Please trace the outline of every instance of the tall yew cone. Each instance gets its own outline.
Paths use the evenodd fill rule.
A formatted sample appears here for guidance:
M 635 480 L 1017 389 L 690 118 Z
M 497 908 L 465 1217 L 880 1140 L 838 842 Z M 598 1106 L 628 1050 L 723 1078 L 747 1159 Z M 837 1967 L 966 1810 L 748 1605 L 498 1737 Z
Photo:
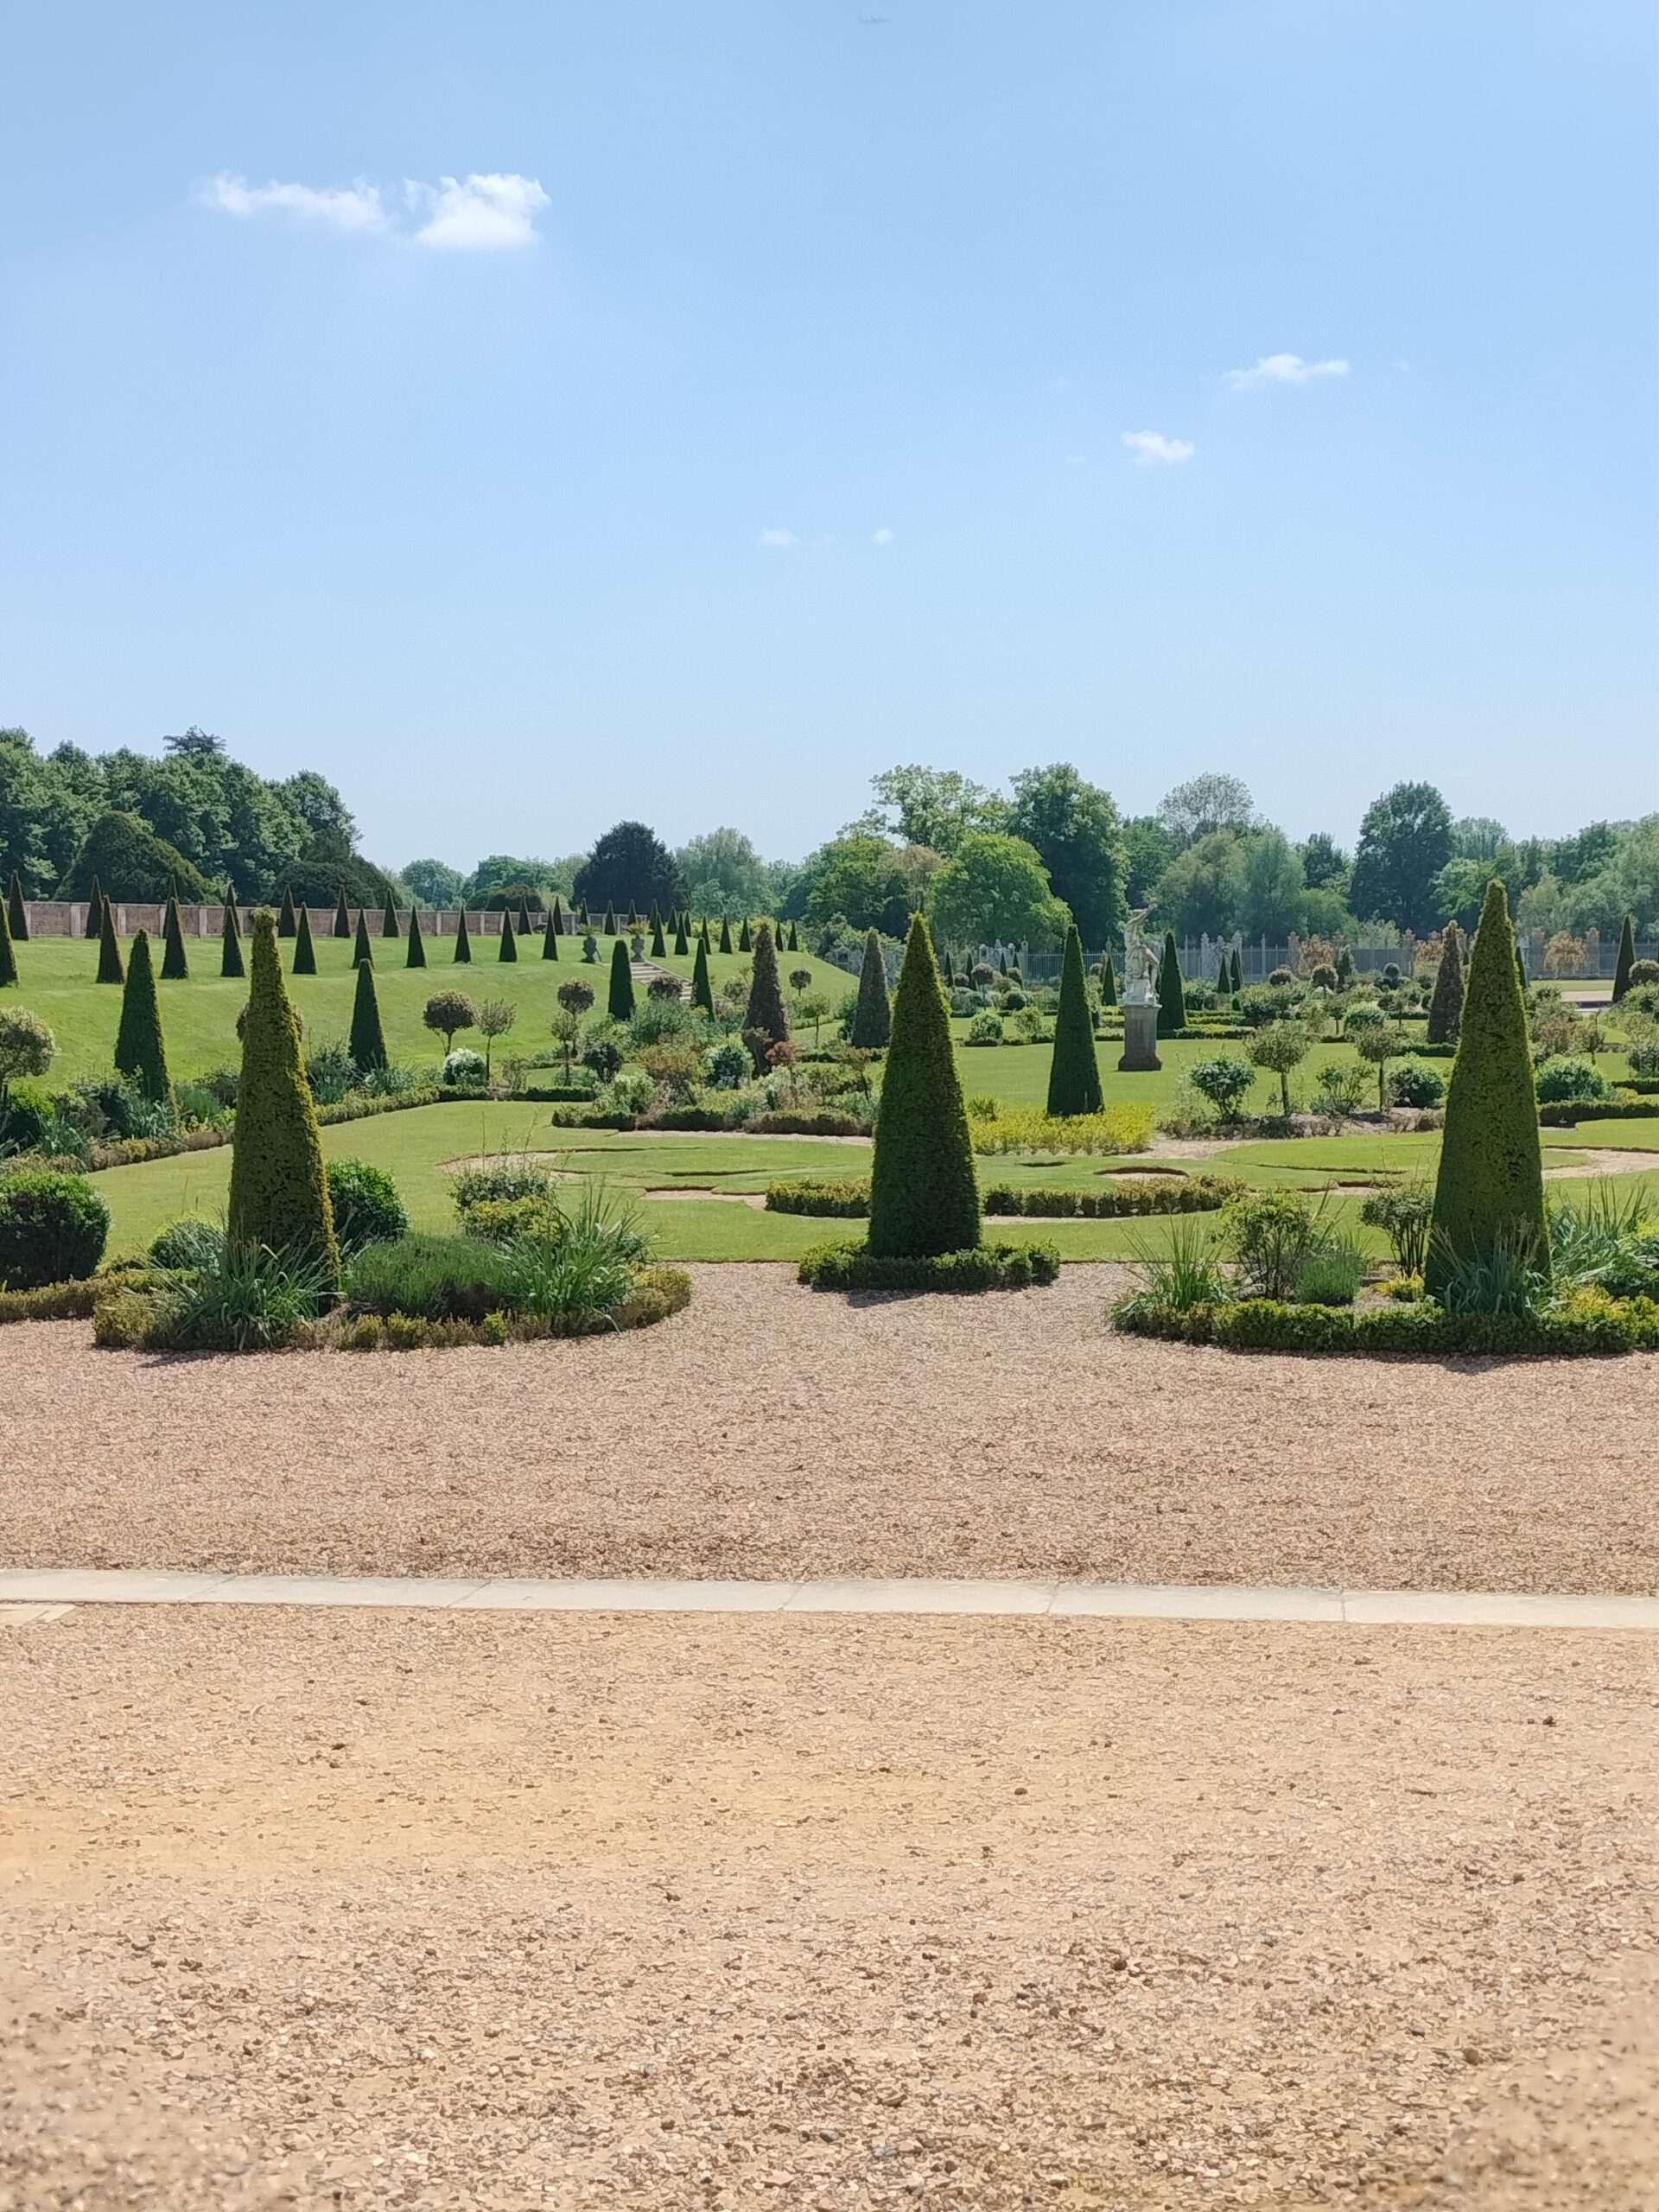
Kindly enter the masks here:
M 367 927 L 365 912 L 359 909 L 352 962 L 353 968 L 366 965 L 372 966 L 373 959 L 372 948 Z
M 624 938 L 618 937 L 613 945 L 607 1004 L 608 1011 L 613 1019 L 621 1021 L 630 1020 L 636 1011 L 631 970 L 628 945 Z
M 120 984 L 124 982 L 125 975 L 111 901 L 105 896 L 101 899 L 99 947 L 97 981 L 101 983 Z
M 302 1063 L 299 1027 L 282 974 L 274 916 L 266 909 L 254 917 L 250 995 L 246 1010 L 228 1205 L 228 1238 L 240 1246 L 261 1246 L 321 1265 L 330 1285 L 338 1281 L 339 1257 L 313 1100 Z
M 981 1240 L 980 1204 L 971 1141 L 950 1027 L 950 1018 L 925 917 L 913 914 L 893 1003 L 892 1025 L 874 1137 L 868 1247 L 873 1256 L 924 1257 L 977 1246 Z
M 501 916 L 502 927 L 499 942 L 498 958 L 500 963 L 517 963 L 518 955 L 512 912 L 504 907 Z
M 730 954 L 734 949 L 728 918 L 722 915 L 718 949 L 722 954 Z
M 28 910 L 19 870 L 14 869 L 11 875 L 8 898 L 8 914 L 10 934 L 16 943 L 29 942 L 29 931 Z
M 650 945 L 650 952 L 652 959 L 660 961 L 666 957 L 666 948 L 661 916 L 657 916 L 652 922 L 652 931 Z
M 709 948 L 706 941 L 699 940 L 696 955 L 692 983 L 692 1004 L 712 1018 L 714 1012 L 714 1004 L 709 969 Z
M 1449 1086 L 1425 1281 L 1427 1294 L 1440 1296 L 1457 1262 L 1488 1257 L 1500 1243 L 1530 1247 L 1533 1265 L 1548 1272 L 1548 1252 L 1537 1108 L 1524 1001 L 1504 885 L 1495 878 L 1489 885 L 1470 957 L 1459 1049 Z
M 333 938 L 338 941 L 350 938 L 354 935 L 343 884 L 340 890 L 333 925 Z
M 758 1071 L 765 1072 L 771 1047 L 789 1039 L 789 1019 L 779 976 L 775 946 L 769 924 L 762 923 L 753 938 L 753 974 L 743 1033 Z
M 417 906 L 411 907 L 407 938 L 406 967 L 413 969 L 425 969 L 428 963 Z
M 285 886 L 282 897 L 276 924 L 277 934 L 280 938 L 294 938 L 297 931 L 296 905 L 291 888 Z
M 542 957 L 544 960 L 556 961 L 560 958 L 559 940 L 562 931 L 561 908 L 556 893 L 552 908 L 545 914 Z
M 298 911 L 292 969 L 294 975 L 315 976 L 318 973 L 314 938 L 309 921 L 308 910 L 302 906 Z
M 225 905 L 221 936 L 221 977 L 242 978 L 246 973 L 237 908 L 232 899 Z
M 188 979 L 188 969 L 179 902 L 175 894 L 169 896 L 165 907 L 163 938 L 163 950 L 161 974 L 165 980 Z
M 737 949 L 740 953 L 753 951 L 753 941 L 749 922 L 747 916 L 741 925 L 737 943 Z
M 887 1046 L 891 1027 L 891 1006 L 879 932 L 872 927 L 867 934 L 861 967 L 857 996 L 848 1041 L 855 1047 L 880 1051 Z
M 0 906 L 0 988 L 17 984 L 19 977 L 9 917 L 5 906 Z
M 1634 916 L 1627 912 L 1624 918 L 1618 950 L 1611 1002 L 1618 1004 L 1629 990 L 1630 969 L 1636 957 Z
M 788 938 L 787 949 L 791 952 L 798 950 L 799 945 L 798 924 L 794 921 L 791 921 Z
M 473 957 L 466 910 L 463 906 L 459 912 L 454 961 L 457 963 L 470 963 Z
M 90 890 L 84 937 L 88 940 L 101 937 L 104 932 L 103 912 L 105 901 L 100 881 L 98 876 L 94 874 Z
M 686 915 L 682 912 L 676 916 L 673 950 L 676 957 L 687 957 L 690 948 Z
M 1089 1005 L 1081 938 L 1075 924 L 1067 929 L 1063 961 L 1054 1042 L 1046 1108 L 1049 1116 L 1071 1116 L 1097 1113 L 1103 1105 L 1103 1093 Z
M 124 988 L 114 1053 L 115 1066 L 153 1101 L 165 1101 L 171 1094 L 149 935 L 141 929 L 134 939 Z
M 394 896 L 389 889 L 384 899 L 380 933 L 383 939 L 399 938 L 400 931 Z
M 1109 950 L 1103 955 L 1100 965 L 1100 980 L 1102 1004 L 1106 1007 L 1116 1006 L 1118 1001 L 1116 976 L 1111 952 Z
M 1166 931 L 1157 987 L 1159 1002 L 1155 1033 L 1161 1038 L 1173 1035 L 1186 1026 L 1184 987 L 1173 931 Z
M 1465 986 L 1459 931 L 1454 921 L 1447 923 L 1443 935 L 1442 953 L 1427 1018 L 1426 1039 L 1428 1043 L 1440 1045 L 1455 1043 L 1459 1035 L 1465 999 Z
M 360 1072 L 366 1073 L 385 1067 L 388 1058 L 372 963 L 365 962 L 358 968 L 353 1008 L 348 1041 L 349 1054 Z

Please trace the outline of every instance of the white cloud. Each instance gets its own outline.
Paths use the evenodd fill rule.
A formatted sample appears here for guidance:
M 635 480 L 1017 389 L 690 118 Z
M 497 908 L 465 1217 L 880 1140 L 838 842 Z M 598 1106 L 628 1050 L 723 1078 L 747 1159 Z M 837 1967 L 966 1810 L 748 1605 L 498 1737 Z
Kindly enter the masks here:
M 1154 431 L 1138 431 L 1123 434 L 1123 442 L 1135 455 L 1138 465 L 1184 462 L 1192 457 L 1197 448 L 1192 441 L 1167 437 Z
M 223 173 L 198 185 L 197 193 L 204 204 L 243 219 L 270 210 L 281 210 L 342 231 L 363 232 L 385 230 L 387 220 L 378 188 L 360 180 L 349 188 L 313 188 L 302 184 L 271 182 L 261 187 L 251 187 L 240 176 Z
M 797 545 L 799 541 L 792 531 L 785 528 L 769 528 L 760 531 L 756 541 L 758 546 L 773 550 L 788 550 Z
M 883 547 L 890 545 L 894 540 L 895 532 L 888 526 L 880 526 L 874 531 L 872 537 L 872 541 L 875 545 Z
M 462 182 L 450 177 L 441 178 L 437 189 L 411 182 L 406 187 L 412 207 L 426 210 L 426 219 L 416 233 L 417 243 L 436 248 L 467 251 L 521 246 L 535 240 L 534 216 L 551 203 L 537 181 L 517 174 L 472 174 Z
M 1312 363 L 1293 353 L 1282 353 L 1260 358 L 1252 368 L 1228 371 L 1225 380 L 1232 389 L 1242 390 L 1268 383 L 1299 384 L 1315 378 L 1349 374 L 1351 365 L 1345 359 L 1333 358 Z

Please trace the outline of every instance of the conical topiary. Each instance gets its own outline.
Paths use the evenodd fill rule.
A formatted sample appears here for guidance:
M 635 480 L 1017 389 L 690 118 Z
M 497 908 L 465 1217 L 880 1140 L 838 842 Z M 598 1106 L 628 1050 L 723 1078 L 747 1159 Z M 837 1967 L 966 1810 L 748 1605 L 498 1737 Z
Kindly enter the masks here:
M 534 927 L 527 893 L 521 893 L 517 924 L 518 933 L 520 937 L 528 936 Z
M 749 922 L 746 916 L 741 925 L 736 947 L 740 953 L 752 952 L 753 942 Z
M 793 952 L 799 950 L 798 929 L 796 921 L 791 921 L 790 926 L 787 948 L 789 951 Z
M 19 871 L 14 868 L 11 875 L 8 898 L 8 919 L 12 938 L 16 943 L 28 942 L 29 936 L 28 909 Z
M 388 889 L 383 905 L 380 934 L 383 939 L 399 938 L 400 930 L 394 895 Z
M 97 981 L 101 983 L 124 983 L 125 975 L 111 903 L 106 896 L 100 900 L 101 925 Z
M 9 916 L 5 907 L 0 906 L 0 988 L 13 986 L 18 983 L 19 976 Z
M 603 933 L 612 938 L 619 934 L 618 919 L 614 908 L 607 906 L 603 920 Z
M 1443 1045 L 1455 1043 L 1459 1035 L 1465 996 L 1465 980 L 1459 931 L 1455 922 L 1448 923 L 1444 931 L 1441 957 L 1427 1019 L 1426 1037 L 1428 1043 Z
M 241 978 L 246 973 L 237 907 L 232 899 L 225 905 L 221 937 L 221 977 Z
M 149 935 L 141 929 L 134 938 L 123 998 L 114 1053 L 116 1069 L 140 1087 L 145 1096 L 154 1101 L 165 1101 L 171 1094 Z
M 359 1071 L 365 1074 L 386 1066 L 388 1059 L 372 962 L 365 962 L 359 967 L 348 1045 L 351 1058 Z
M 723 954 L 730 954 L 734 949 L 728 918 L 722 915 L 719 943 L 719 950 Z
M 352 962 L 353 968 L 365 964 L 372 965 L 373 954 L 366 924 L 365 911 L 359 909 Z
M 1049 1116 L 1070 1116 L 1097 1113 L 1103 1105 L 1103 1092 L 1089 1007 L 1081 938 L 1075 924 L 1067 929 L 1063 960 L 1054 1041 L 1046 1108 Z
M 333 925 L 333 936 L 335 940 L 345 940 L 353 938 L 353 931 L 343 884 L 340 890 Z
M 712 950 L 710 932 L 708 918 L 704 917 L 702 922 L 699 935 L 699 942 L 705 950 Z
M 556 896 L 553 908 L 547 916 L 543 931 L 543 957 L 544 960 L 557 961 L 560 957 L 559 941 L 562 932 L 558 903 Z
M 686 916 L 682 912 L 676 916 L 673 950 L 676 957 L 685 957 L 689 952 L 690 944 Z
M 650 953 L 652 959 L 659 961 L 666 958 L 666 948 L 661 917 L 652 914 Z
M 295 975 L 315 976 L 318 972 L 314 939 L 308 909 L 301 907 L 298 912 L 292 970 Z
M 635 1006 L 628 948 L 626 941 L 619 936 L 613 950 L 607 1004 L 610 1015 L 619 1021 L 630 1020 L 633 1016 Z
M 564 930 L 564 913 L 560 895 L 556 893 L 553 899 L 549 918 L 550 926 L 555 934 L 563 934 Z
M 1155 1033 L 1160 1037 L 1173 1036 L 1186 1027 L 1183 982 L 1173 931 L 1166 931 L 1158 982 L 1159 1004 Z
M 1425 1281 L 1428 1294 L 1439 1296 L 1459 1263 L 1489 1256 L 1502 1247 L 1529 1252 L 1532 1264 L 1548 1273 L 1548 1255 L 1537 1107 L 1525 1008 L 1504 886 L 1495 878 L 1489 885 L 1470 956 L 1459 1047 L 1449 1086 Z
M 428 963 L 423 936 L 421 927 L 418 906 L 411 906 L 407 938 L 406 967 L 413 969 L 425 969 Z
M 699 940 L 694 966 L 692 986 L 692 1004 L 711 1017 L 715 1010 L 709 970 L 709 948 L 706 941 Z
M 94 874 L 89 894 L 86 922 L 83 935 L 88 940 L 101 937 L 103 933 L 103 913 L 104 898 L 100 880 Z
M 276 923 L 277 934 L 280 938 L 294 938 L 297 931 L 296 906 L 291 887 L 285 887 L 282 897 Z
M 882 1051 L 888 1044 L 891 1027 L 891 1006 L 879 932 L 873 927 L 867 933 L 861 967 L 857 995 L 848 1040 L 855 1047 Z
M 1616 1004 L 1623 999 L 1630 986 L 1630 973 L 1636 957 L 1634 916 L 1627 912 L 1624 918 L 1618 950 L 1611 1001 Z
M 517 939 L 510 909 L 503 908 L 501 917 L 502 925 L 499 942 L 498 960 L 505 963 L 516 963 L 518 958 Z
M 176 895 L 170 895 L 166 904 L 163 932 L 163 951 L 161 971 L 162 978 L 168 980 L 182 980 L 188 978 L 188 969 L 179 904 Z
M 463 906 L 459 912 L 454 961 L 458 963 L 470 963 L 473 957 L 466 910 Z
M 976 1246 L 981 1236 L 980 1204 L 971 1141 L 944 999 L 928 928 L 921 913 L 913 914 L 894 996 L 872 1167 L 868 1249 L 873 1256 L 925 1257 Z
M 251 976 L 245 1016 L 228 1204 L 228 1235 L 233 1244 L 264 1247 L 320 1266 L 331 1287 L 338 1279 L 339 1258 L 313 1101 L 302 1057 L 299 1026 L 284 983 L 276 943 L 275 917 L 266 909 L 254 918 Z
M 1109 950 L 1103 957 L 1100 965 L 1100 980 L 1101 999 L 1103 1007 L 1116 1006 L 1118 1001 L 1117 981 L 1112 955 Z
M 753 966 L 744 1027 L 744 1040 L 748 1044 L 758 1071 L 765 1071 L 771 1048 L 789 1039 L 789 1019 L 779 979 L 775 947 L 769 925 L 763 921 L 752 943 Z

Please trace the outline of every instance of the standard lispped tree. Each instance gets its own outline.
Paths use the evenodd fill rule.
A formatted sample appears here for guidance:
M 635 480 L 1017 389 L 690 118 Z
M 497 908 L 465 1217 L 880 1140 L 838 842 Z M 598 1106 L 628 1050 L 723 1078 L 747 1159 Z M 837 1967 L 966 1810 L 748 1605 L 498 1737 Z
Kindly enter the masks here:
M 372 965 L 373 958 L 372 943 L 367 928 L 365 912 L 360 908 L 358 919 L 352 963 L 354 968 L 363 965 Z
M 753 973 L 743 1034 L 759 1071 L 765 1071 L 769 1052 L 774 1046 L 788 1041 L 790 1033 L 789 1018 L 779 977 L 775 945 L 769 924 L 762 923 L 753 941 Z
M 504 908 L 501 916 L 502 925 L 499 944 L 498 960 L 505 963 L 516 963 L 518 957 L 517 941 L 511 910 Z
M 1426 1037 L 1428 1043 L 1441 1045 L 1455 1043 L 1459 1035 L 1466 990 L 1459 928 L 1455 923 L 1448 923 L 1444 932 L 1441 957 L 1427 1019 Z
M 0 988 L 17 984 L 19 976 L 9 916 L 5 908 L 0 906 Z
M 296 935 L 297 926 L 296 906 L 291 887 L 285 886 L 282 897 L 276 923 L 277 936 L 281 938 L 293 939 Z
M 631 1020 L 636 1010 L 628 949 L 626 941 L 620 937 L 613 945 L 607 1003 L 609 1013 L 613 1019 L 621 1021 Z
M 353 931 L 343 884 L 339 893 L 333 925 L 333 936 L 335 940 L 346 940 L 353 937 Z
M 1155 1033 L 1161 1038 L 1173 1035 L 1186 1027 L 1184 987 L 1173 931 L 1166 931 L 1158 984 L 1159 1005 Z
M 315 976 L 318 973 L 315 944 L 308 910 L 302 907 L 299 908 L 291 971 L 296 975 Z
M 97 981 L 101 983 L 120 984 L 124 982 L 125 974 L 112 905 L 107 897 L 103 897 L 100 905 L 101 922 Z
M 1636 957 L 1634 917 L 1628 912 L 1624 918 L 1618 950 L 1611 1001 L 1616 1004 L 1623 999 L 1630 986 L 1630 969 Z M 14 887 L 17 880 L 14 875 Z
M 413 969 L 424 969 L 428 964 L 425 947 L 420 921 L 418 906 L 411 906 L 407 938 L 406 967 Z
M 339 1257 L 312 1095 L 302 1063 L 299 1026 L 282 975 L 274 917 L 267 909 L 254 917 L 250 995 L 246 1010 L 228 1205 L 228 1235 L 232 1244 L 266 1248 L 319 1264 L 330 1284 L 338 1280 Z
M 718 949 L 723 954 L 730 954 L 734 949 L 728 918 L 722 915 Z
M 168 980 L 188 979 L 188 969 L 179 904 L 176 895 L 169 895 L 165 910 L 163 934 L 163 950 L 161 971 L 162 978 Z
M 692 1004 L 712 1018 L 714 1012 L 714 1004 L 709 969 L 709 948 L 705 940 L 699 940 L 694 966 L 692 986 Z
M 924 1257 L 975 1247 L 981 1240 L 980 1204 L 971 1141 L 944 995 L 929 931 L 921 914 L 913 914 L 894 995 L 872 1169 L 868 1249 L 872 1255 Z
M 171 1094 L 149 935 L 141 929 L 134 940 L 126 978 L 113 1058 L 118 1071 L 137 1085 L 148 1099 L 164 1102 Z
M 1459 1047 L 1449 1087 L 1424 1287 L 1431 1296 L 1439 1296 L 1459 1262 L 1487 1258 L 1502 1247 L 1529 1252 L 1532 1266 L 1548 1272 L 1548 1252 L 1537 1109 L 1526 1013 L 1504 885 L 1496 879 L 1490 883 L 1471 951 Z
M 858 990 L 849 1040 L 855 1047 L 873 1050 L 886 1049 L 891 1032 L 891 1005 L 879 931 L 873 928 L 868 931 L 861 966 Z
M 1067 929 L 1062 966 L 1054 1042 L 1046 1108 L 1049 1116 L 1071 1116 L 1096 1113 L 1102 1109 L 1103 1093 L 1086 988 L 1086 980 L 1080 934 L 1074 924 Z
M 29 942 L 29 933 L 28 909 L 19 871 L 14 869 L 11 875 L 8 898 L 8 918 L 10 932 L 15 943 Z
M 454 962 L 457 963 L 470 964 L 473 957 L 466 910 L 464 906 L 459 911 Z
M 242 978 L 246 973 L 238 911 L 233 900 L 228 900 L 225 906 L 221 937 L 221 977 Z
M 365 1073 L 385 1067 L 388 1058 L 372 963 L 365 962 L 358 969 L 348 1047 L 351 1058 L 360 1072 Z

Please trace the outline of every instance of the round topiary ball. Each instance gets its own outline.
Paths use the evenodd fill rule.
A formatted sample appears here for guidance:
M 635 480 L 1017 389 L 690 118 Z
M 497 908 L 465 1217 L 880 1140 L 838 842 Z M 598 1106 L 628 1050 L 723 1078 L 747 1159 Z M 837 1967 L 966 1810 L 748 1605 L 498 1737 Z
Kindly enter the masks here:
M 93 1274 L 103 1254 L 110 1226 L 109 1207 L 84 1176 L 52 1170 L 36 1170 L 0 1176 L 0 1287 L 28 1290 L 61 1281 L 81 1280 Z

